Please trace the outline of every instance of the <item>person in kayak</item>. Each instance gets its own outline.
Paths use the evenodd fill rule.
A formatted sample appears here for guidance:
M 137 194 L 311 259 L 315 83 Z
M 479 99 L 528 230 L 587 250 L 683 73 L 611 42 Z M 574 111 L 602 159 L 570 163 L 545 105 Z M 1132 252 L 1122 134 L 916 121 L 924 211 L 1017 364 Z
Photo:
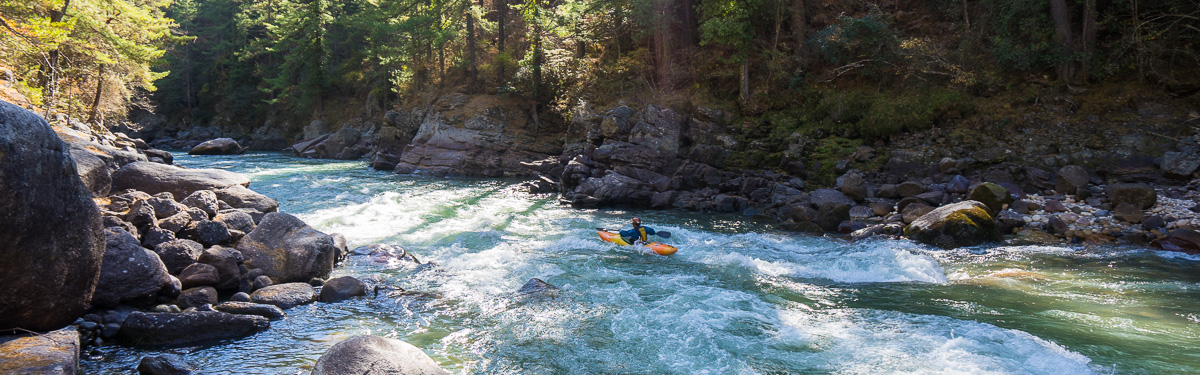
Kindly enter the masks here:
M 654 229 L 647 227 L 641 226 L 641 222 L 640 218 L 636 217 L 631 220 L 633 228 L 629 230 L 624 230 L 620 231 L 620 235 L 624 238 L 627 243 L 631 244 L 644 243 L 648 242 L 647 237 L 649 235 L 655 235 L 656 233 Z

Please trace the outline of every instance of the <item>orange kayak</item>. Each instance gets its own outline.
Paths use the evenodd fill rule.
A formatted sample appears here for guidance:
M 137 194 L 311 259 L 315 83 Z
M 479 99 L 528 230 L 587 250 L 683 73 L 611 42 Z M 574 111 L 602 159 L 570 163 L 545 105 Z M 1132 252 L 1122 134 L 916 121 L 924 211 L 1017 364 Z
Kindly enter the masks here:
M 643 246 L 652 250 L 657 254 L 666 256 L 674 254 L 678 250 L 676 247 L 666 244 L 654 242 L 643 245 Z M 624 246 L 630 245 L 617 233 L 605 231 L 598 231 L 600 238 L 604 241 Z

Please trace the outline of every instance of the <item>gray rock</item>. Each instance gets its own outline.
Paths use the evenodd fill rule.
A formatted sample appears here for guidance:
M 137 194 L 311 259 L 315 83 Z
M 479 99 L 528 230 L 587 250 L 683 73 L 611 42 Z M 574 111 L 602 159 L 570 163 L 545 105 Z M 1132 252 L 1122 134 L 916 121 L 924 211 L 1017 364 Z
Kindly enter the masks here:
M 243 255 L 238 251 L 234 249 L 220 246 L 214 246 L 203 251 L 197 261 L 202 263 L 211 265 L 217 269 L 220 280 L 216 286 L 219 289 L 232 289 L 237 288 L 242 275 L 239 265 L 244 261 Z
M 85 312 L 96 284 L 105 245 L 105 238 L 99 211 L 92 198 L 92 193 L 80 178 L 67 147 L 40 116 L 0 100 L 0 197 L 0 249 L 0 280 L 4 280 L 4 292 L 0 294 L 0 330 L 18 327 L 34 330 L 48 330 L 63 327 Z
M 915 196 L 922 193 L 926 191 L 926 187 L 918 182 L 912 181 L 908 181 L 896 186 L 896 194 L 900 197 L 908 197 Z
M 317 300 L 317 294 L 314 288 L 310 284 L 296 282 L 269 286 L 265 288 L 254 291 L 250 296 L 252 302 L 268 304 L 276 306 L 282 309 L 288 309 L 299 305 L 311 303 Z
M 1157 201 L 1157 193 L 1153 187 L 1147 184 L 1135 183 L 1119 183 L 1108 185 L 1106 192 L 1110 202 L 1116 207 L 1122 203 L 1128 203 L 1133 204 L 1141 209 L 1147 209 L 1152 208 Z
M 208 190 L 199 190 L 183 199 L 180 203 L 188 207 L 198 208 L 207 214 L 207 218 L 216 216 L 220 208 L 216 194 Z
M 934 190 L 923 193 L 915 195 L 914 197 L 920 199 L 925 202 L 933 206 L 937 206 L 941 204 L 945 198 L 945 193 L 941 191 Z
M 253 209 L 263 213 L 276 212 L 279 205 L 277 201 L 264 195 L 253 191 L 243 186 L 235 185 L 223 189 L 215 190 L 214 192 L 219 200 L 227 203 L 234 208 L 244 208 Z
M 187 206 L 184 205 L 173 200 L 173 198 L 170 193 L 161 193 L 147 200 L 147 203 L 153 208 L 156 218 L 163 219 L 167 218 L 186 210 Z
M 1012 233 L 1013 228 L 1020 228 L 1026 226 L 1022 215 L 1011 210 L 1002 210 L 997 215 L 995 219 L 1001 234 Z
M 837 225 L 849 218 L 849 210 L 856 202 L 842 193 L 838 191 L 830 189 L 821 189 L 810 193 L 810 201 L 817 211 L 817 216 L 815 221 L 824 231 L 833 231 L 837 229 Z
M 176 233 L 188 226 L 192 221 L 192 216 L 186 212 L 180 212 L 176 214 L 159 221 L 159 227 Z
M 1146 217 L 1143 223 L 1143 228 L 1148 231 L 1164 228 L 1166 224 L 1164 218 L 1158 215 L 1152 215 L 1147 217 Z
M 251 301 L 250 296 L 248 293 L 243 292 L 239 292 L 234 294 L 234 295 L 230 297 L 230 301 L 239 302 L 249 302 Z
M 260 275 L 253 279 L 253 288 L 255 290 L 264 288 L 273 284 L 272 280 L 268 276 L 264 275 Z
M 192 221 L 190 224 L 178 233 L 179 237 L 194 240 L 205 246 L 221 245 L 229 243 L 231 239 L 231 235 L 229 230 L 223 223 L 209 220 Z
M 203 142 L 192 148 L 188 153 L 190 155 L 234 155 L 243 153 L 247 151 L 234 140 L 230 138 L 218 138 Z
M 165 266 L 170 274 L 180 274 L 180 272 L 197 261 L 203 251 L 203 246 L 195 241 L 184 239 L 178 239 L 160 244 L 153 249 Z
M 849 215 L 851 219 L 858 220 L 866 219 L 874 216 L 874 212 L 870 207 L 864 206 L 855 206 L 850 209 Z
M 978 201 L 985 204 L 988 208 L 990 214 L 997 213 L 1013 202 L 1013 198 L 1008 190 L 1002 186 L 988 182 L 985 182 L 972 189 L 967 199 Z
M 1124 202 L 1117 204 L 1113 211 L 1113 218 L 1133 224 L 1141 223 L 1144 217 L 1144 213 L 1136 204 Z
M 1047 231 L 1052 234 L 1065 234 L 1069 229 L 1068 224 L 1057 216 L 1051 216 L 1047 221 Z
M 130 314 L 120 329 L 118 336 L 123 343 L 142 346 L 182 346 L 202 344 L 218 340 L 235 339 L 251 335 L 269 327 L 269 320 L 260 316 L 231 314 L 220 312 L 196 312 L 166 313 L 151 313 L 135 312 Z
M 247 186 L 250 180 L 245 177 L 235 173 L 217 169 L 184 169 L 174 166 L 150 162 L 133 162 L 122 167 L 113 174 L 113 189 L 118 191 L 131 188 L 153 194 L 164 192 L 170 192 L 176 197 L 186 197 L 198 190 L 216 190 L 236 185 Z
M 110 228 L 105 231 L 107 246 L 103 258 L 100 277 L 91 303 L 98 306 L 115 306 L 121 301 L 154 295 L 171 281 L 166 267 L 154 252 L 141 247 L 137 239 L 123 230 Z
M 881 184 L 876 194 L 878 197 L 891 199 L 900 198 L 899 194 L 897 192 L 897 185 L 893 184 Z
M 906 224 L 910 224 L 931 211 L 935 208 L 922 202 L 916 202 L 905 206 L 900 212 L 902 216 L 902 221 Z
M 949 182 L 946 183 L 946 192 L 956 194 L 963 194 L 967 193 L 970 187 L 970 181 L 962 175 L 954 175 Z
M 72 327 L 67 327 L 44 334 L 27 334 L 23 333 L 18 335 L 0 336 L 0 373 L 13 374 L 76 375 L 79 370 L 80 334 Z
M 1200 153 L 1193 150 L 1190 152 L 1168 152 L 1164 154 L 1161 167 L 1168 176 L 1179 178 L 1186 178 L 1191 177 L 1194 172 L 1200 168 Z
M 358 296 L 364 296 L 366 288 L 364 283 L 353 277 L 349 276 L 342 277 L 334 278 L 329 280 L 323 285 L 319 296 L 319 300 L 326 303 L 346 300 Z
M 137 367 L 138 375 L 187 375 L 198 369 L 196 366 L 188 362 L 181 356 L 174 354 L 158 354 L 160 355 L 142 357 Z
M 402 341 L 371 335 L 354 336 L 336 344 L 324 353 L 318 360 L 311 375 L 354 375 L 367 373 L 378 374 L 420 374 L 425 375 L 448 374 L 448 372 L 442 369 L 426 354 L 420 349 Z
M 77 172 L 82 181 L 91 193 L 96 197 L 103 197 L 108 195 L 111 189 L 112 180 L 110 171 L 108 165 L 104 160 L 93 153 L 83 149 L 71 148 L 70 155 L 74 161 Z
M 906 236 L 915 241 L 947 249 L 968 246 L 974 246 L 987 242 L 1000 240 L 1000 235 L 993 219 L 987 212 L 987 207 L 980 202 L 967 200 L 951 204 L 937 208 L 916 220 L 906 228 L 904 232 Z
M 335 263 L 340 261 L 344 259 L 349 255 L 349 251 L 347 241 L 344 236 L 338 233 L 334 233 L 330 235 L 334 242 L 334 246 L 336 250 L 335 255 Z
M 228 301 L 213 306 L 213 308 L 219 311 L 235 314 L 254 315 L 261 316 L 273 320 L 281 319 L 287 316 L 280 308 L 273 305 L 267 304 L 252 303 L 247 301 Z
M 157 227 L 149 227 L 143 235 L 142 246 L 148 248 L 154 249 L 159 245 L 176 239 L 175 233 L 171 231 Z
M 207 304 L 211 305 L 217 303 L 218 294 L 215 288 L 208 286 L 198 287 L 184 290 L 176 301 L 176 305 L 185 309 L 189 307 L 199 307 Z
M 1162 250 L 1183 252 L 1190 254 L 1200 254 L 1200 232 L 1189 229 L 1175 229 L 1167 237 L 1154 240 L 1151 244 L 1152 247 Z
M 1061 194 L 1066 194 L 1075 195 L 1080 198 L 1086 198 L 1089 193 L 1086 188 L 1090 180 L 1089 173 L 1086 168 L 1076 165 L 1068 165 L 1059 170 L 1056 176 L 1055 190 Z
M 200 286 L 209 286 L 218 284 L 220 281 L 220 277 L 216 268 L 211 265 L 202 263 L 195 263 L 188 266 L 179 273 L 182 288 L 192 288 Z
M 862 173 L 852 172 L 843 176 L 841 190 L 841 192 L 850 198 L 856 201 L 862 201 L 867 198 L 868 192 L 868 187 L 865 177 Z
M 146 203 L 146 199 L 137 199 L 131 204 L 128 212 L 124 217 L 124 219 L 140 229 L 144 229 L 148 226 L 158 226 L 153 207 Z
M 238 242 L 237 247 L 244 255 L 248 267 L 263 269 L 264 274 L 281 283 L 297 281 L 306 281 L 315 277 L 326 277 L 332 269 L 337 251 L 333 238 L 310 227 L 299 219 L 291 215 L 276 212 L 267 214 L 259 225 Z
M 236 210 L 229 210 L 227 211 L 223 211 L 214 217 L 212 221 L 221 223 L 231 230 L 237 230 L 246 233 L 251 232 L 256 225 L 252 217 L 247 213 Z
M 1046 212 L 1053 213 L 1058 213 L 1067 211 L 1066 207 L 1059 200 L 1053 199 L 1047 199 L 1044 209 Z

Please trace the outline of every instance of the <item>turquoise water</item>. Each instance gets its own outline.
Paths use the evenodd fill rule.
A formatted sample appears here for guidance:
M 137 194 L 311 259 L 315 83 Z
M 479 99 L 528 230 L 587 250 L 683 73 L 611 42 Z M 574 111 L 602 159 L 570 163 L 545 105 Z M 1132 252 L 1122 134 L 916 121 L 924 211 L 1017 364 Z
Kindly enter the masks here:
M 352 247 L 376 243 L 399 244 L 435 267 L 407 267 L 351 259 L 333 275 L 351 275 L 383 288 L 379 295 L 337 304 L 312 304 L 287 310 L 290 316 L 255 336 L 209 346 L 173 348 L 207 373 L 286 374 L 307 373 L 323 351 L 344 338 L 368 333 L 405 340 L 421 348 L 453 373 L 515 374 L 659 373 L 676 374 L 1153 374 L 1200 373 L 1200 258 L 1131 248 L 997 247 L 938 251 L 903 240 L 850 244 L 840 240 L 781 232 L 739 216 L 639 210 L 579 210 L 560 205 L 555 196 L 522 193 L 516 180 L 423 178 L 371 171 L 361 162 L 312 161 L 273 153 L 254 153 L 240 156 L 176 157 L 181 166 L 223 168 L 249 175 L 254 189 L 279 200 L 283 211 L 295 214 L 322 231 L 344 233 Z M 599 241 L 592 227 L 621 227 L 631 215 L 641 216 L 648 226 L 672 232 L 679 253 L 667 258 Z M 148 350 L 108 346 L 103 357 L 84 362 L 85 373 L 127 373 Z M 527 298 L 513 293 L 535 276 L 562 288 L 556 297 Z

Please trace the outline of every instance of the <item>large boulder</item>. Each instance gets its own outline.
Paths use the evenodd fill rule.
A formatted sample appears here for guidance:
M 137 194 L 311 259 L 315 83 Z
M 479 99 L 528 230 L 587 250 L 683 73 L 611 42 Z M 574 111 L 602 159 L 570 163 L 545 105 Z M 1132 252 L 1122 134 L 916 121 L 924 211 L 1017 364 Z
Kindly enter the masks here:
M 0 280 L 4 281 L 4 292 L 0 294 L 0 330 L 18 328 L 41 331 L 59 328 L 68 324 L 85 311 L 97 283 L 105 242 L 101 218 L 87 186 L 81 181 L 67 148 L 41 117 L 6 102 L 0 101 L 0 197 L 0 242 Z
M 311 303 L 317 300 L 317 294 L 314 288 L 310 284 L 297 282 L 269 286 L 255 291 L 251 294 L 251 301 L 255 303 L 267 304 L 276 306 L 282 309 L 286 309 L 305 304 Z
M 810 201 L 817 211 L 817 216 L 815 221 L 824 231 L 834 231 L 841 222 L 849 219 L 849 210 L 855 205 L 855 201 L 839 191 L 831 189 L 821 189 L 815 191 L 810 194 Z
M 843 176 L 841 186 L 841 192 L 843 193 L 848 197 L 856 201 L 861 201 L 867 198 L 868 192 L 868 187 L 863 173 L 853 172 Z
M 277 211 L 279 205 L 277 201 L 264 195 L 260 194 L 240 185 L 235 185 L 223 189 L 215 190 L 214 192 L 217 198 L 235 208 L 251 208 L 265 213 Z
M 218 340 L 235 339 L 251 335 L 269 327 L 269 320 L 261 316 L 232 314 L 214 311 L 204 311 L 177 313 L 147 313 L 138 311 L 131 313 L 122 324 L 118 334 L 119 339 L 126 344 L 148 346 L 180 346 L 201 344 Z
M 448 374 L 448 372 L 438 366 L 436 362 L 420 349 L 403 341 L 371 335 L 361 335 L 345 340 L 334 345 L 319 358 L 311 375 L 389 374 L 402 374 L 425 375 Z
M 170 192 L 176 197 L 186 197 L 199 190 L 217 190 L 237 185 L 248 186 L 250 182 L 245 176 L 224 170 L 214 169 L 185 169 L 170 165 L 150 162 L 133 162 L 122 167 L 113 174 L 113 190 L 118 191 L 126 189 L 133 189 L 146 192 L 153 195 L 163 192 Z
M 1189 229 L 1180 228 L 1173 231 L 1166 237 L 1153 241 L 1152 246 L 1158 249 L 1170 251 L 1176 251 L 1191 254 L 1200 254 L 1200 232 Z
M 1013 198 L 1008 190 L 1002 186 L 988 182 L 984 182 L 971 191 L 967 199 L 978 201 L 986 205 L 988 209 L 989 214 L 994 215 L 1013 202 Z
M 1119 183 L 1108 185 L 1106 193 L 1114 208 L 1122 203 L 1129 203 L 1142 209 L 1147 209 L 1152 208 L 1157 201 L 1157 193 L 1153 187 L 1149 185 L 1141 183 Z
M 95 197 L 102 197 L 107 196 L 111 188 L 112 180 L 108 164 L 104 160 L 92 153 L 85 150 L 75 149 L 71 149 L 70 154 L 76 165 L 77 172 L 83 182 Z
M 234 140 L 230 138 L 217 138 L 200 143 L 191 149 L 188 153 L 190 155 L 234 155 L 243 153 L 247 151 Z
M 155 253 L 142 247 L 135 237 L 124 230 L 115 228 L 109 228 L 105 231 L 107 247 L 103 256 L 100 278 L 91 303 L 98 306 L 114 306 L 122 301 L 155 295 L 165 285 L 171 284 L 170 276 L 166 267 Z
M 186 239 L 178 239 L 158 244 L 154 250 L 166 267 L 170 274 L 177 274 L 197 261 L 204 249 L 202 245 L 194 241 Z
M 191 307 L 199 307 L 206 304 L 215 304 L 218 300 L 218 293 L 215 288 L 208 286 L 198 287 L 183 290 L 176 300 L 176 305 L 184 309 Z
M 1068 165 L 1059 170 L 1056 176 L 1055 190 L 1061 194 L 1068 194 L 1083 197 L 1087 195 L 1087 186 L 1090 180 L 1089 173 L 1084 167 L 1076 165 Z
M 78 373 L 80 345 L 79 334 L 72 326 L 44 334 L 22 334 L 10 336 L 0 336 L 0 373 L 10 374 L 74 375 Z
M 907 227 L 904 232 L 907 237 L 918 242 L 949 249 L 953 248 L 978 245 L 987 242 L 1000 240 L 1000 234 L 994 220 L 988 213 L 987 206 L 980 202 L 967 200 L 940 207 L 920 217 Z
M 139 362 L 137 369 L 139 375 L 187 375 L 198 369 L 196 366 L 188 362 L 181 356 L 174 354 L 160 354 L 152 356 L 144 356 Z
M 261 269 L 268 276 L 280 283 L 299 281 L 307 281 L 313 278 L 326 278 L 333 267 L 337 250 L 333 237 L 312 228 L 299 219 L 289 214 L 274 212 L 266 215 L 255 229 L 243 237 L 237 244 L 237 248 L 244 256 L 248 267 Z
M 219 246 L 214 246 L 203 251 L 197 260 L 200 263 L 211 265 L 217 269 L 220 281 L 215 285 L 219 289 L 230 289 L 237 288 L 242 276 L 240 265 L 244 262 L 244 257 L 242 253 L 235 249 Z

